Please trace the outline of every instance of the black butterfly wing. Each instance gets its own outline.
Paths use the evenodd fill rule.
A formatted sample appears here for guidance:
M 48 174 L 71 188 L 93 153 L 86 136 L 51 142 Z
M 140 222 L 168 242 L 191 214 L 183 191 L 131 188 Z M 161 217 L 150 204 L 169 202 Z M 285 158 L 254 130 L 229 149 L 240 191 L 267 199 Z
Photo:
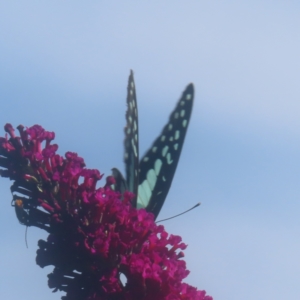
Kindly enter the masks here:
M 124 158 L 126 175 L 127 189 L 133 193 L 137 196 L 138 188 L 139 176 L 138 172 L 139 166 L 139 150 L 138 127 L 138 115 L 136 95 L 134 79 L 132 70 L 131 70 L 128 82 L 127 93 L 127 109 L 126 116 L 125 137 L 124 145 L 125 149 Z M 136 206 L 136 196 L 133 202 L 133 206 Z
M 152 146 L 147 152 L 141 160 L 139 164 L 139 182 L 138 191 L 137 208 L 146 208 L 146 210 L 153 213 L 157 217 L 164 203 L 173 179 L 180 156 L 185 137 L 189 123 L 193 106 L 194 92 L 193 84 L 189 84 L 186 88 L 178 102 L 174 110 L 171 114 L 168 122 L 163 129 L 161 134 L 154 142 Z
M 127 183 L 121 172 L 116 168 L 112 168 L 112 175 L 115 179 L 115 183 L 112 185 L 111 186 L 112 189 L 121 193 L 122 196 L 127 189 L 128 191 L 127 184 Z

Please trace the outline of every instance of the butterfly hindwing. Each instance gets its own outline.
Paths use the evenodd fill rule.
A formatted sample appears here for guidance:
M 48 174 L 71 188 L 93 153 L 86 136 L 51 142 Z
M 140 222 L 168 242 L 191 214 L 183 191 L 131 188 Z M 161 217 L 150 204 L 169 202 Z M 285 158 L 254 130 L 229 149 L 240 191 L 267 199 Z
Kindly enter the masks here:
M 174 110 L 171 114 L 168 122 L 163 129 L 161 134 L 154 142 L 152 146 L 140 161 L 139 166 L 139 182 L 138 191 L 137 208 L 146 208 L 146 210 L 153 213 L 157 217 L 164 203 L 173 179 L 179 159 L 185 137 L 189 123 L 192 110 L 194 95 L 194 89 L 193 84 L 189 84 L 186 88 L 178 102 Z
M 138 129 L 138 114 L 136 96 L 135 85 L 134 80 L 133 73 L 131 70 L 128 82 L 127 93 L 127 108 L 126 117 L 125 138 L 124 145 L 125 149 L 124 158 L 126 173 L 126 178 L 127 186 L 128 190 L 137 195 L 138 191 L 138 184 L 139 155 Z M 133 205 L 135 206 L 136 200 L 134 198 Z
M 112 189 L 121 193 L 122 196 L 127 189 L 128 191 L 127 183 L 121 172 L 116 168 L 112 168 L 112 175 L 115 179 L 115 183 L 112 185 L 111 186 Z

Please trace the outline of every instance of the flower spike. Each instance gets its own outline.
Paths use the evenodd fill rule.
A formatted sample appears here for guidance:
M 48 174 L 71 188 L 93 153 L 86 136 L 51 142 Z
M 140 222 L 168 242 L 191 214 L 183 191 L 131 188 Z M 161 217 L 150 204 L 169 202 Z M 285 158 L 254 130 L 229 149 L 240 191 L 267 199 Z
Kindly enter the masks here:
M 52 132 L 48 132 L 38 125 L 26 128 L 18 126 L 19 136 L 15 135 L 15 129 L 9 124 L 5 124 L 7 136 L 0 138 L 0 175 L 14 181 L 11 189 L 13 196 L 12 204 L 15 208 L 17 217 L 20 223 L 26 226 L 35 226 L 49 232 L 47 240 L 39 240 L 36 261 L 41 268 L 52 265 L 54 269 L 48 276 L 48 286 L 55 291 L 61 290 L 65 292 L 64 300 L 98 300 L 102 299 L 113 300 L 133 300 L 137 299 L 152 300 L 213 300 L 203 292 L 181 281 L 189 274 L 183 259 L 183 251 L 186 247 L 179 236 L 169 235 L 162 225 L 157 225 L 154 221 L 154 215 L 143 209 L 138 210 L 132 206 L 133 194 L 129 192 L 119 193 L 110 188 L 115 182 L 113 177 L 108 177 L 105 186 L 97 188 L 97 183 L 103 176 L 98 170 L 87 169 L 83 159 L 73 152 L 67 152 L 64 158 L 56 153 L 58 146 L 51 143 L 56 135 Z

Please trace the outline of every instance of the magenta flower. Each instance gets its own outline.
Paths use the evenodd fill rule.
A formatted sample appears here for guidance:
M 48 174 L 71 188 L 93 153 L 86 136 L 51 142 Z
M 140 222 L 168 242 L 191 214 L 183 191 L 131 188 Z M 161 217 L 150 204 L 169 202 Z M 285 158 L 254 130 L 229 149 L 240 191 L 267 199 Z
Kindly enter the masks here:
M 46 132 L 39 124 L 26 129 L 22 126 L 18 127 L 20 137 L 16 136 L 13 127 L 7 123 L 4 128 L 10 137 L 0 138 L 0 175 L 14 181 L 11 189 L 17 217 L 21 224 L 28 226 L 35 226 L 45 230 L 49 233 L 47 241 L 39 240 L 36 261 L 41 268 L 53 264 L 54 270 L 48 277 L 48 283 L 50 288 L 67 292 L 63 300 L 89 300 L 93 299 L 130 300 L 137 299 L 154 300 L 212 300 L 204 291 L 200 291 L 182 281 L 189 273 L 183 260 L 185 245 L 179 236 L 169 235 L 162 225 L 158 226 L 154 221 L 154 216 L 143 209 L 137 210 L 131 206 L 132 193 L 125 192 L 123 196 L 111 189 L 115 178 L 109 176 L 104 187 L 96 188 L 97 182 L 104 176 L 97 170 L 86 169 L 84 160 L 75 153 L 67 152 L 64 158 L 55 153 L 59 146 L 50 143 L 56 135 L 52 132 Z

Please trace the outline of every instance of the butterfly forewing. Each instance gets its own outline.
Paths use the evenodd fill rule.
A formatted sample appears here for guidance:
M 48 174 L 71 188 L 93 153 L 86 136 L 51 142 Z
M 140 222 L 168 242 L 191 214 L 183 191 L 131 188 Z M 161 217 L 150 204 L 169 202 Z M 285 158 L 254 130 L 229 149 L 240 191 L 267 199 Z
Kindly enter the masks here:
M 127 108 L 126 117 L 125 138 L 124 144 L 125 148 L 124 159 L 126 171 L 126 176 L 127 186 L 128 190 L 137 195 L 138 185 L 139 179 L 138 181 L 139 155 L 138 130 L 138 114 L 136 96 L 135 85 L 133 76 L 133 72 L 131 71 L 128 82 L 127 93 Z M 136 198 L 133 204 L 135 207 Z
M 172 182 L 179 159 L 186 133 L 189 123 L 193 104 L 194 94 L 194 89 L 193 84 L 189 84 L 183 93 L 170 117 L 168 122 L 159 137 L 154 142 L 152 146 L 140 161 L 139 166 L 139 182 L 138 191 L 137 208 L 145 208 L 157 217 L 163 205 Z

